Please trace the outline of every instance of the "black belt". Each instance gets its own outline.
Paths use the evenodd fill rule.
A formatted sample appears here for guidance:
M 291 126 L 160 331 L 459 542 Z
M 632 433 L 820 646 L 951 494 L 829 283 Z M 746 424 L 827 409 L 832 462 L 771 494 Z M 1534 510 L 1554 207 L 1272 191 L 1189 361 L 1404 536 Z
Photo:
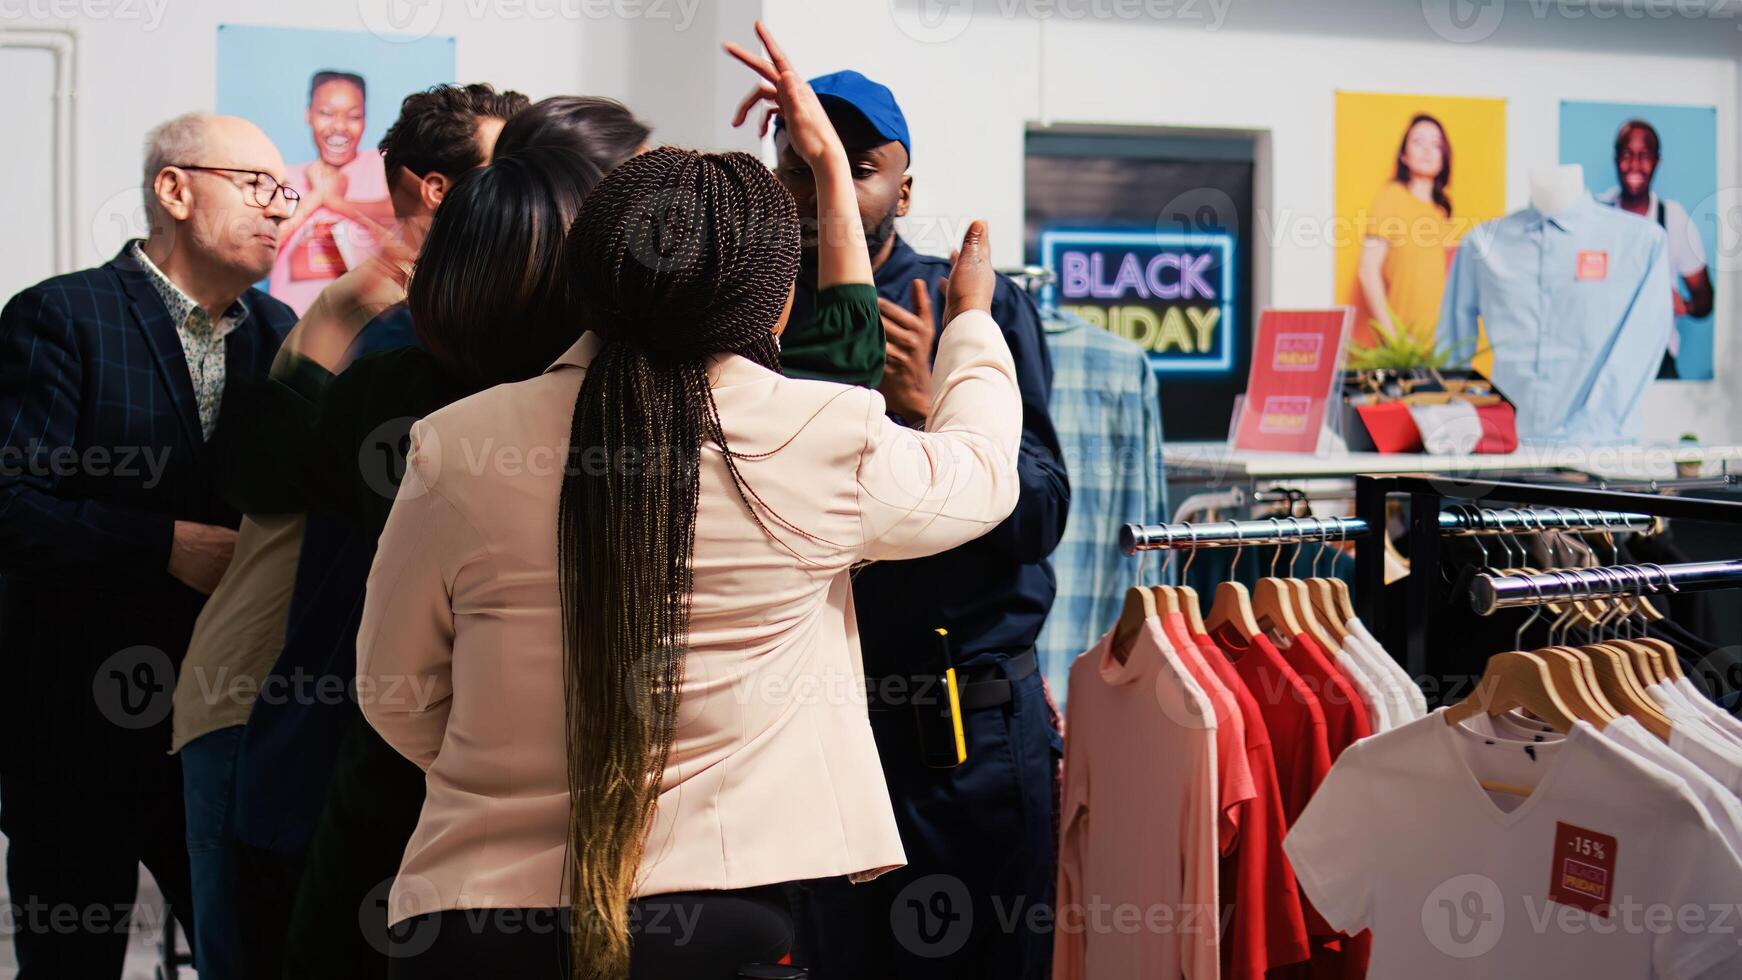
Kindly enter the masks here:
M 958 696 L 960 711 L 967 712 L 1003 706 L 1013 700 L 1015 684 L 1035 673 L 1039 667 L 1036 649 L 1031 648 L 1024 652 L 1013 656 L 1001 663 L 979 665 L 957 669 Z M 891 691 L 888 678 L 867 678 L 867 688 L 870 693 L 870 708 L 873 712 L 906 709 L 909 703 L 890 703 L 879 700 L 879 692 Z M 924 690 L 906 678 L 895 678 L 902 683 L 893 690 L 903 692 L 916 692 Z

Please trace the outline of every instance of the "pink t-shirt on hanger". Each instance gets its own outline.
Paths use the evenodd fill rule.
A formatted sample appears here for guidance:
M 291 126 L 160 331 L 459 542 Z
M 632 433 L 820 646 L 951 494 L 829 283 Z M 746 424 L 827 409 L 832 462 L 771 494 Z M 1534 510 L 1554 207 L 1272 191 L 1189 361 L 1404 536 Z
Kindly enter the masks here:
M 1182 977 L 1186 980 L 1217 980 L 1219 968 L 1217 932 L 1218 807 L 1215 709 L 1206 693 L 1170 652 L 1158 620 L 1151 618 L 1131 644 L 1123 663 L 1114 653 L 1110 633 L 1073 663 L 1070 674 L 1053 970 L 1054 980 L 1128 980 L 1140 977 Z

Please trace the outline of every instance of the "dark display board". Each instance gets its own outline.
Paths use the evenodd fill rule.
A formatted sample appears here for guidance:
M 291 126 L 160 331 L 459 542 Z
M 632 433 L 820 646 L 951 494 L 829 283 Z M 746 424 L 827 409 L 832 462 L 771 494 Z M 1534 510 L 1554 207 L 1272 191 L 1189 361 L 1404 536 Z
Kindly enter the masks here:
M 1058 276 L 1045 301 L 1144 346 L 1160 381 L 1164 430 L 1169 440 L 1221 440 L 1227 437 L 1235 398 L 1244 389 L 1251 350 L 1251 249 L 1253 160 L 1251 140 L 1235 138 L 1058 133 L 1049 130 L 1028 135 L 1026 159 L 1025 255 L 1028 263 L 1046 266 Z

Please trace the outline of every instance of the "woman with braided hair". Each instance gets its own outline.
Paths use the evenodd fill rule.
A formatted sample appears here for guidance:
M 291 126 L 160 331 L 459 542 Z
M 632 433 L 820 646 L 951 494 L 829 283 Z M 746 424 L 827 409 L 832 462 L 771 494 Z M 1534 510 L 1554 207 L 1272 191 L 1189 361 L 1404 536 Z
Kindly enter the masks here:
M 789 949 L 793 929 L 780 884 L 833 876 L 867 881 L 905 861 L 866 714 L 849 574 L 855 562 L 935 554 L 992 530 L 1015 506 L 1021 409 L 1009 351 L 988 313 L 993 281 L 983 223 L 967 232 L 951 284 L 927 431 L 893 424 L 877 391 L 781 376 L 777 356 L 799 259 L 799 219 L 791 197 L 755 157 L 661 148 L 628 160 L 605 178 L 585 202 L 569 237 L 571 272 L 587 333 L 541 377 L 480 392 L 414 425 L 410 463 L 372 571 L 359 646 L 359 683 L 376 691 L 364 711 L 383 738 L 427 771 L 427 800 L 389 899 L 398 978 L 509 976 L 731 980 L 745 963 L 778 961 Z M 815 97 L 764 33 L 769 60 L 734 51 L 768 81 L 751 101 L 772 100 L 819 175 L 822 236 L 834 275 L 870 277 L 844 153 Z

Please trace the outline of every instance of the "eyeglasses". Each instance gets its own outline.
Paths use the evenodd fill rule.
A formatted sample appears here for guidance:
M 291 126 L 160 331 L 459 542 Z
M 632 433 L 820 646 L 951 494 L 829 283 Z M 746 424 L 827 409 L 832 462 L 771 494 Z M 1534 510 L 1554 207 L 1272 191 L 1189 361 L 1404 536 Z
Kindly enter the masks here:
M 186 170 L 247 175 L 255 179 L 238 185 L 254 205 L 264 209 L 270 207 L 275 196 L 282 195 L 289 213 L 294 215 L 300 201 L 300 193 L 287 185 L 281 183 L 265 172 L 244 169 L 196 165 L 170 165 Z

